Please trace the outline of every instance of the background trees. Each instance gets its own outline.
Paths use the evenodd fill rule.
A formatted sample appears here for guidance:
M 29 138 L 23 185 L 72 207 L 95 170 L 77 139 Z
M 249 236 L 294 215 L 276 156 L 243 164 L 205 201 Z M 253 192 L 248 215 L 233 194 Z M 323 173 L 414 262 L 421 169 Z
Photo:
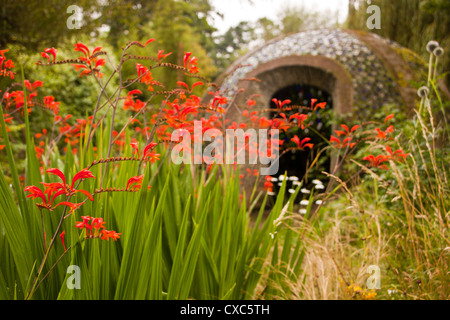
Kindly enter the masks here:
M 447 73 L 446 78 L 447 84 L 450 84 L 450 77 L 448 73 L 450 69 L 450 61 L 448 53 L 450 49 L 450 4 L 448 0 L 377 0 L 370 3 L 377 5 L 381 8 L 381 29 L 369 30 L 379 35 L 397 42 L 401 45 L 421 55 L 426 58 L 428 53 L 423 50 L 426 46 L 427 42 L 431 40 L 437 40 L 447 53 L 444 57 L 440 66 L 440 71 Z M 366 22 L 368 16 L 366 12 L 369 5 L 365 0 L 349 0 L 349 15 L 346 23 L 346 27 L 354 29 L 365 30 L 367 31 Z

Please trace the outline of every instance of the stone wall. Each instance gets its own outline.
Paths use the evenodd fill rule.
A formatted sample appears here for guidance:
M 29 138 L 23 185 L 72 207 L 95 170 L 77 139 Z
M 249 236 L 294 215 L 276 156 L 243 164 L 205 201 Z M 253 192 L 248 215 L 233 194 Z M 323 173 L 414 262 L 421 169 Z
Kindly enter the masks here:
M 246 88 L 246 93 L 234 101 L 239 104 L 243 98 L 256 93 L 261 94 L 260 102 L 266 107 L 272 94 L 281 88 L 290 84 L 302 82 L 322 88 L 333 95 L 334 107 L 338 113 L 347 113 L 356 114 L 360 117 L 366 118 L 375 110 L 386 104 L 393 104 L 405 106 L 405 111 L 410 110 L 414 107 L 416 93 L 410 82 L 415 80 L 415 74 L 412 70 L 410 61 L 405 61 L 403 56 L 398 53 L 400 49 L 407 50 L 387 40 L 370 33 L 341 29 L 320 29 L 302 32 L 275 39 L 241 57 L 223 74 L 216 81 L 229 99 L 233 99 L 239 88 Z M 257 77 L 262 82 L 249 82 L 241 79 Z

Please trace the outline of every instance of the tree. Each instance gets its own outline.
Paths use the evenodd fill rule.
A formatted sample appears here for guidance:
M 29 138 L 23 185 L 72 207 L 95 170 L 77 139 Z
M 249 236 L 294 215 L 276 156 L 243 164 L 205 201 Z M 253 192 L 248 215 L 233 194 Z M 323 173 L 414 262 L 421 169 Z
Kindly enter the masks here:
M 232 62 L 237 58 L 247 49 L 251 41 L 255 39 L 254 28 L 250 23 L 246 21 L 241 21 L 237 26 L 231 27 L 222 35 L 216 36 L 216 49 L 215 62 L 222 71 L 226 66 Z
M 0 18 L 1 22 L 0 33 L 0 47 L 6 47 L 7 44 L 18 44 L 29 50 L 35 51 L 50 46 L 56 46 L 64 39 L 82 34 L 88 34 L 94 30 L 95 26 L 94 19 L 90 12 L 84 10 L 83 21 L 82 29 L 71 29 L 67 27 L 67 21 L 71 14 L 67 12 L 67 8 L 72 5 L 76 5 L 83 9 L 87 7 L 89 0 L 83 0 L 76 1 L 60 0 L 33 1 L 25 0 L 5 0 L 0 7 Z
M 280 8 L 278 21 L 273 21 L 265 17 L 258 19 L 256 22 L 242 21 L 238 25 L 230 27 L 225 34 L 216 37 L 216 51 L 217 49 L 215 64 L 222 70 L 245 52 L 270 40 L 277 37 L 310 29 L 335 26 L 338 22 L 328 17 L 333 16 L 337 16 L 332 12 L 312 12 L 305 7 L 296 5 L 297 6 L 288 6 Z
M 349 0 L 349 14 L 345 25 L 349 28 L 367 31 L 366 22 L 368 17 L 367 12 L 367 8 L 370 4 L 379 6 L 381 11 L 381 29 L 369 30 L 383 37 L 388 38 L 417 53 L 428 61 L 428 53 L 425 49 L 427 43 L 431 40 L 437 40 L 447 53 L 450 49 L 450 4 L 448 0 L 399 0 L 395 1 L 387 0 L 381 0 L 373 1 L 369 4 L 365 1 L 361 0 Z M 450 72 L 450 62 L 449 55 L 447 54 L 441 57 L 440 72 Z M 446 82 L 450 85 L 450 75 L 447 75 Z

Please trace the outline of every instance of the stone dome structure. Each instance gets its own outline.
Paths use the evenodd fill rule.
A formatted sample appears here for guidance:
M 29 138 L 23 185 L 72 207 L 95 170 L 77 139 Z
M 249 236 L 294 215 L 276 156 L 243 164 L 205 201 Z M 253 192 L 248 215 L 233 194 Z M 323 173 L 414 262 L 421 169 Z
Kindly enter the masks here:
M 415 86 L 419 82 L 427 79 L 427 64 L 418 55 L 394 42 L 380 37 L 372 33 L 345 29 L 315 29 L 276 38 L 249 52 L 238 59 L 222 74 L 215 81 L 220 88 L 221 95 L 226 96 L 230 102 L 225 119 L 238 122 L 248 121 L 244 114 L 245 109 L 256 111 L 259 117 L 269 119 L 275 116 L 273 98 L 280 100 L 290 99 L 293 106 L 310 107 L 313 98 L 319 102 L 327 101 L 327 110 L 331 110 L 341 118 L 361 121 L 372 120 L 374 112 L 385 106 L 395 105 L 397 110 L 411 116 L 418 98 Z M 279 174 L 287 173 L 289 177 L 302 178 L 308 171 L 308 165 L 312 162 L 318 150 L 290 151 L 279 158 Z M 323 136 L 328 137 L 337 125 L 328 112 L 316 112 L 308 128 L 298 135 L 305 133 L 318 148 L 324 145 Z M 324 155 L 321 159 L 320 167 L 326 170 L 333 167 L 333 156 Z M 251 189 L 254 183 L 251 177 L 245 180 L 245 186 Z M 250 97 L 257 103 L 249 109 L 247 102 Z M 285 134 L 280 139 L 288 142 L 290 138 Z M 204 97 L 204 102 L 212 98 L 209 94 Z M 251 164 L 242 168 L 255 168 Z
M 416 70 L 425 70 L 426 63 L 415 54 L 393 42 L 371 33 L 344 29 L 317 29 L 297 33 L 271 40 L 260 47 L 247 53 L 232 64 L 215 82 L 220 85 L 222 93 L 239 104 L 240 95 L 234 96 L 240 88 L 245 89 L 245 97 L 259 95 L 259 104 L 266 108 L 276 92 L 292 85 L 299 84 L 311 86 L 325 91 L 331 96 L 333 108 L 338 114 L 349 114 L 366 118 L 375 110 L 386 104 L 394 104 L 406 107 L 406 112 L 415 106 L 416 90 L 411 86 L 411 82 L 425 79 L 423 75 L 418 75 Z M 244 81 L 255 77 L 259 81 Z

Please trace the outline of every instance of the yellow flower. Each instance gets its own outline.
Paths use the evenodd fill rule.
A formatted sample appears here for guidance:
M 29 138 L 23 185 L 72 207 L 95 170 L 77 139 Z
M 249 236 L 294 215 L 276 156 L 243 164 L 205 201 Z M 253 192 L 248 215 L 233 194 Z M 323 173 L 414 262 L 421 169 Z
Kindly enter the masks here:
M 362 291 L 362 288 L 358 286 L 355 285 L 353 288 L 354 292 L 358 292 Z
M 368 292 L 365 296 L 364 298 L 368 300 L 372 300 L 375 299 L 377 294 L 375 293 L 377 292 L 372 291 L 370 292 Z

